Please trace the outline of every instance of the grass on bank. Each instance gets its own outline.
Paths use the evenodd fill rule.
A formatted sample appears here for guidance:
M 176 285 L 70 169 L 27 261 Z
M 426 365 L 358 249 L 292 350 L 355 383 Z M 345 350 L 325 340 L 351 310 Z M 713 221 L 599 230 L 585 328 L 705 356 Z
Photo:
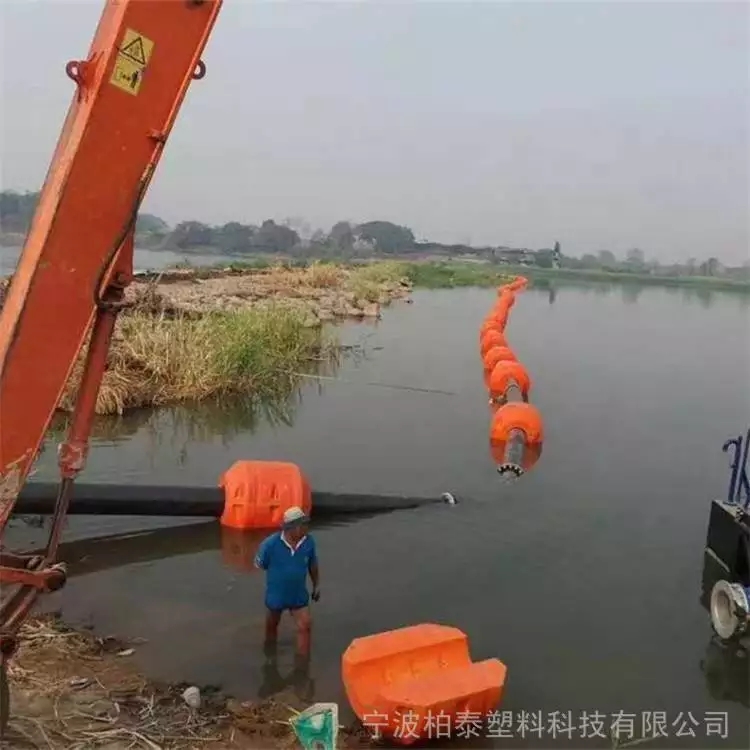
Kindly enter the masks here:
M 286 398 L 298 382 L 298 373 L 309 371 L 317 360 L 328 360 L 338 355 L 335 343 L 323 329 L 306 327 L 303 315 L 294 309 L 268 305 L 227 312 L 210 312 L 199 316 L 155 314 L 138 310 L 124 313 L 120 318 L 97 402 L 97 414 L 121 414 L 130 409 L 242 394 L 257 400 Z M 61 403 L 63 410 L 70 410 L 81 369 L 79 362 Z
M 457 260 L 412 261 L 407 259 L 395 260 L 378 260 L 364 264 L 345 261 L 293 259 L 271 262 L 262 258 L 253 258 L 248 260 L 217 264 L 217 268 L 227 268 L 237 272 L 250 272 L 280 265 L 292 269 L 316 269 L 315 274 L 336 276 L 332 269 L 338 269 L 343 273 L 350 272 L 350 288 L 366 290 L 373 297 L 372 289 L 367 290 L 367 284 L 357 287 L 356 277 L 365 278 L 371 273 L 375 279 L 380 273 L 385 275 L 384 281 L 391 282 L 405 277 L 415 286 L 428 289 L 444 289 L 462 287 L 486 287 L 497 286 L 518 275 L 526 276 L 529 280 L 545 283 L 558 282 L 583 282 L 710 289 L 750 294 L 750 281 L 737 278 L 698 276 L 672 276 L 599 269 L 547 269 L 533 266 L 493 265 L 489 263 L 473 263 Z
M 230 269 L 235 272 L 279 275 L 278 283 L 289 285 L 290 299 L 262 300 L 246 308 L 195 313 L 175 313 L 157 291 L 158 278 L 142 291 L 133 308 L 123 312 L 118 322 L 97 402 L 97 413 L 101 415 L 121 414 L 142 407 L 155 407 L 183 402 L 194 402 L 240 395 L 256 402 L 278 402 L 287 398 L 298 384 L 302 374 L 308 374 L 324 363 L 335 363 L 341 351 L 327 328 L 310 324 L 309 310 L 293 298 L 294 288 L 304 285 L 347 297 L 355 305 L 389 301 L 388 287 L 404 280 L 405 274 L 401 263 L 384 263 L 373 266 L 346 268 L 335 264 L 316 262 L 302 269 L 283 266 L 237 266 Z M 77 364 L 60 405 L 63 411 L 71 411 L 82 368 L 82 358 Z M 283 270 L 290 271 L 285 281 Z

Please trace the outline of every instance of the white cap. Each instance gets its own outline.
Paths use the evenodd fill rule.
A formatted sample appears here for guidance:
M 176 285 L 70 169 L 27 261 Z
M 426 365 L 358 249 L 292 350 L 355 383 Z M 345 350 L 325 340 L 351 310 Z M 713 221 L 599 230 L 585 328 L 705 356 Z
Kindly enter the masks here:
M 299 525 L 308 521 L 307 516 L 301 508 L 297 506 L 294 506 L 287 509 L 284 513 L 282 527 L 287 528 Z

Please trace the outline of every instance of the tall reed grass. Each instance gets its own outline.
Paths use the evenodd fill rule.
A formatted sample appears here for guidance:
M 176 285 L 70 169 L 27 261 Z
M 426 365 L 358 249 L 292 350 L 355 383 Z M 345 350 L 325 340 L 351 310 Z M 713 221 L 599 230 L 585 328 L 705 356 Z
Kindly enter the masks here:
M 281 306 L 267 305 L 228 312 L 209 312 L 197 317 L 183 315 L 173 316 L 137 311 L 124 313 L 119 321 L 97 403 L 97 414 L 121 414 L 127 410 L 239 394 L 261 400 L 283 398 L 290 393 L 298 381 L 298 373 L 313 370 L 316 361 L 337 357 L 337 346 L 330 334 L 322 329 L 307 327 L 301 312 Z M 61 409 L 70 410 L 80 377 L 81 364 L 79 360 L 61 403 Z

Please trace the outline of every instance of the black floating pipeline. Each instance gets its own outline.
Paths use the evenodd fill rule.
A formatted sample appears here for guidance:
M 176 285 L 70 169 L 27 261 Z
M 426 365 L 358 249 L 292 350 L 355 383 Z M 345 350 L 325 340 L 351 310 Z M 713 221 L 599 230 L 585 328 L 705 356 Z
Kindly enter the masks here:
M 488 389 L 493 415 L 490 430 L 490 450 L 499 473 L 503 475 L 519 476 L 531 469 L 541 456 L 543 440 L 543 422 L 538 409 L 528 402 L 532 384 L 528 371 L 519 361 L 506 340 L 505 330 L 517 293 L 527 286 L 527 279 L 518 276 L 513 282 L 498 288 L 498 298 L 489 315 L 485 318 L 480 331 L 480 351 L 483 363 L 485 383 Z
M 456 504 L 457 500 L 451 492 L 436 497 L 320 492 L 311 491 L 307 480 L 296 465 L 282 462 L 241 461 L 234 464 L 221 478 L 219 486 L 189 486 L 96 484 L 76 483 L 69 509 L 71 515 L 198 517 L 220 518 L 223 527 L 243 530 L 279 528 L 285 510 L 296 505 L 301 508 L 314 519 L 359 514 L 363 515 L 409 509 L 431 504 Z M 28 482 L 21 492 L 14 509 L 16 515 L 50 514 L 54 512 L 59 485 L 51 482 Z

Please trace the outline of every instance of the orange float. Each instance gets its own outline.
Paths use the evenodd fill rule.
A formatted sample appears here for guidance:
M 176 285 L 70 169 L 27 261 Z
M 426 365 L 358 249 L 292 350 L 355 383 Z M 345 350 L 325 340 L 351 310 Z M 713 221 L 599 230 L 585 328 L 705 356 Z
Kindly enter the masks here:
M 520 291 L 528 287 L 528 279 L 521 276 L 517 276 L 511 283 L 505 286 L 510 289 L 514 291 Z
M 375 735 L 405 745 L 447 735 L 449 728 L 451 737 L 461 717 L 471 714 L 485 717 L 498 706 L 503 696 L 507 672 L 506 666 L 496 658 L 473 663 L 470 656 L 467 635 L 457 628 L 434 624 L 418 624 L 353 640 L 342 657 L 342 676 L 347 697 L 356 716 Z M 436 718 L 441 731 L 437 733 Z
M 225 503 L 220 525 L 242 530 L 259 529 L 276 529 L 280 527 L 284 513 L 289 507 L 298 506 L 309 516 L 311 509 L 311 490 L 305 477 L 295 464 L 269 461 L 237 461 L 220 478 L 219 486 L 224 489 Z
M 511 440 L 518 439 L 518 433 L 522 433 L 524 441 L 527 445 L 543 443 L 543 421 L 537 408 L 530 403 L 516 402 L 503 404 L 493 415 L 490 431 L 490 441 L 499 443 Z
M 504 331 L 508 321 L 509 314 L 509 310 L 498 310 L 493 308 L 493 309 L 485 320 L 484 324 L 490 324 L 499 330 Z
M 497 363 L 503 361 L 516 361 L 516 357 L 513 351 L 508 346 L 496 346 L 490 348 L 483 357 L 483 362 L 485 373 L 491 373 Z
M 515 303 L 515 299 L 516 295 L 515 291 L 510 289 L 506 287 L 501 287 L 498 291 L 497 299 L 494 306 L 503 305 L 507 305 L 510 309 Z
M 503 333 L 499 330 L 495 328 L 491 328 L 484 331 L 480 336 L 480 352 L 483 359 L 487 351 L 494 347 L 502 347 L 507 346 L 507 342 Z
M 514 385 L 518 387 L 525 401 L 531 389 L 531 379 L 526 369 L 520 362 L 512 360 L 501 360 L 494 367 L 486 379 L 486 383 L 492 399 L 506 399 L 509 391 Z
M 491 318 L 495 320 L 498 324 L 503 331 L 507 325 L 509 317 L 510 312 L 510 308 L 502 308 L 496 306 L 493 310 L 491 314 Z
M 515 303 L 515 295 L 511 293 L 502 293 L 493 306 L 492 314 L 499 315 L 507 315 Z
M 503 333 L 505 325 L 503 321 L 498 319 L 494 316 L 490 316 L 484 320 L 480 328 L 480 339 L 487 331 L 496 331 Z

